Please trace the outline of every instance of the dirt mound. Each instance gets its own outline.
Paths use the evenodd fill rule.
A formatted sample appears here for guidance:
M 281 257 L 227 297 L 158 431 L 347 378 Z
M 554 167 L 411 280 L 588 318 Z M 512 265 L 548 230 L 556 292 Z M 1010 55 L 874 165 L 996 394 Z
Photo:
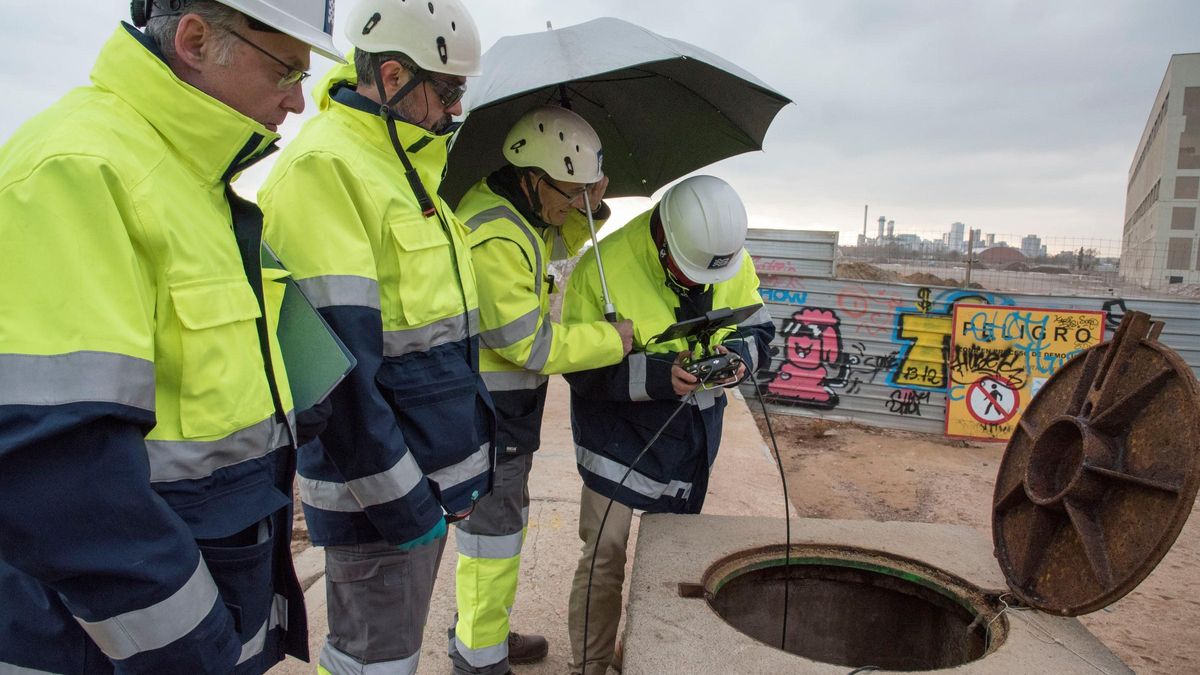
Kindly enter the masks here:
M 1184 285 L 1178 285 L 1168 286 L 1167 291 L 1168 295 L 1187 298 L 1200 298 L 1200 284 L 1188 284 Z
M 1031 268 L 1027 271 L 1050 274 L 1065 274 L 1070 273 L 1070 269 L 1059 266 L 1039 265 Z
M 952 279 L 944 279 L 930 273 L 920 272 L 900 277 L 903 282 L 927 286 L 940 286 L 955 287 L 959 285 L 959 281 Z
M 900 275 L 894 272 L 883 270 L 868 263 L 860 262 L 846 262 L 837 265 L 835 276 L 841 279 L 851 279 L 871 281 L 901 281 Z

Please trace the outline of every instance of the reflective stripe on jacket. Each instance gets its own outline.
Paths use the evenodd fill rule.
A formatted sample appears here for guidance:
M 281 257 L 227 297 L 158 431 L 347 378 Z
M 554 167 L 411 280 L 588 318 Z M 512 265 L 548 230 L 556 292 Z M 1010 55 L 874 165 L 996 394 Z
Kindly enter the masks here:
M 558 257 L 574 256 L 590 236 L 585 214 L 573 212 L 561 228 L 532 226 L 508 200 L 494 191 L 485 179 L 466 192 L 456 212 L 467 226 L 479 288 L 482 349 L 480 359 L 483 376 L 496 405 L 498 421 L 497 443 L 503 452 L 514 453 L 534 452 L 540 445 L 540 430 L 548 375 L 613 364 L 621 359 L 622 345 L 616 330 L 604 320 L 581 324 L 560 324 L 549 320 L 550 284 L 546 266 L 557 248 Z
M 674 411 L 681 399 L 672 389 L 670 372 L 676 353 L 689 349 L 685 339 L 647 345 L 648 341 L 678 320 L 679 297 L 669 288 L 650 233 L 650 211 L 639 216 L 600 242 L 611 297 L 619 316 L 633 320 L 635 351 L 614 366 L 565 375 L 571 386 L 571 412 L 578 467 L 586 485 L 631 507 L 656 512 L 699 512 L 707 487 L 708 471 L 715 459 L 721 436 L 724 390 L 699 391 L 689 408 L 679 413 L 633 470 L 625 477 L 635 458 Z M 712 340 L 738 353 L 752 371 L 768 364 L 768 347 L 775 328 L 757 292 L 758 279 L 747 253 L 746 258 L 735 278 L 712 286 L 712 309 L 760 305 L 759 311 L 736 327 L 719 331 Z M 564 296 L 563 318 L 566 323 L 595 321 L 603 317 L 603 303 L 594 250 L 587 251 L 573 271 Z
M 426 533 L 446 511 L 461 512 L 490 488 L 493 420 L 490 400 L 478 372 L 478 302 L 465 229 L 437 194 L 450 140 L 401 121 L 396 124 L 400 140 L 444 220 L 423 216 L 377 107 L 352 89 L 353 64 L 335 67 L 317 87 L 320 114 L 308 121 L 279 157 L 260 193 L 271 247 L 359 362 L 331 396 L 332 415 L 320 439 L 299 450 L 299 486 L 313 541 L 319 545 L 349 545 L 385 540 L 398 545 Z
M 304 599 L 291 567 L 291 397 L 274 333 L 283 291 L 279 271 L 259 268 L 261 213 L 228 191 L 228 179 L 268 150 L 276 134 L 176 78 L 145 35 L 125 25 L 103 46 L 87 87 L 76 89 L 19 129 L 0 151 L 0 239 L 6 254 L 0 272 L 0 515 L 0 663 L 57 672 L 177 673 L 263 672 L 288 653 L 307 656 Z M 255 544 L 233 548 L 222 540 L 245 531 Z

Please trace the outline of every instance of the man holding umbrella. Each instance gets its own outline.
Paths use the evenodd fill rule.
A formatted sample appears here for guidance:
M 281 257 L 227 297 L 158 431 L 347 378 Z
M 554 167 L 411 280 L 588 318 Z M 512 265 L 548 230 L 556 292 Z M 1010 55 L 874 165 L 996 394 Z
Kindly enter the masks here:
M 321 673 L 414 673 L 449 516 L 463 516 L 489 490 L 494 419 L 489 398 L 478 372 L 477 299 L 465 229 L 436 193 L 446 162 L 452 115 L 460 114 L 466 76 L 478 73 L 480 46 L 475 24 L 460 0 L 360 0 L 347 17 L 347 38 L 356 48 L 353 67 L 337 68 L 314 90 L 321 113 L 308 122 L 280 157 L 259 196 L 267 218 L 267 238 L 299 284 L 357 359 L 357 366 L 331 394 L 332 412 L 326 431 L 299 451 L 300 493 L 314 543 L 325 547 L 329 635 L 320 657 Z
M 603 675 L 613 658 L 620 613 L 625 557 L 633 508 L 649 512 L 700 513 L 707 489 L 708 475 L 718 450 L 725 402 L 723 386 L 731 386 L 770 361 L 768 348 L 775 327 L 758 294 L 758 279 L 744 245 L 748 216 L 733 187 L 713 176 L 693 176 L 668 189 L 659 204 L 605 239 L 600 246 L 607 261 L 621 261 L 620 273 L 609 278 L 608 291 L 619 314 L 634 320 L 636 350 L 615 365 L 565 375 L 571 387 L 571 413 L 578 467 L 583 478 L 579 530 L 584 546 L 572 587 L 569 610 L 574 672 Z M 601 320 L 606 302 L 598 282 L 596 250 L 587 251 L 570 277 L 564 300 L 564 323 L 586 323 Z M 759 310 L 736 326 L 719 330 L 703 346 L 684 338 L 661 342 L 650 340 L 676 322 L 702 317 L 714 309 L 757 306 Z M 695 348 L 738 355 L 743 365 L 732 378 L 708 384 L 685 370 L 682 363 Z
M 480 296 L 481 371 L 496 405 L 498 420 L 495 490 L 479 502 L 469 518 L 458 523 L 457 622 L 451 633 L 450 653 L 457 673 L 507 673 L 509 664 L 529 663 L 545 656 L 548 647 L 543 637 L 510 633 L 509 620 L 517 585 L 521 550 L 528 516 L 528 479 L 534 451 L 538 449 L 549 375 L 615 364 L 631 349 L 632 323 L 627 321 L 611 324 L 603 320 L 571 325 L 551 323 L 548 310 L 553 277 L 547 276 L 547 262 L 575 255 L 590 235 L 585 209 L 592 206 L 594 219 L 604 221 L 610 210 L 602 201 L 607 182 L 601 169 L 602 153 L 599 140 L 589 123 L 570 111 L 556 106 L 540 106 L 525 113 L 509 131 L 502 150 L 508 164 L 484 178 L 466 193 L 456 213 L 468 225 Z

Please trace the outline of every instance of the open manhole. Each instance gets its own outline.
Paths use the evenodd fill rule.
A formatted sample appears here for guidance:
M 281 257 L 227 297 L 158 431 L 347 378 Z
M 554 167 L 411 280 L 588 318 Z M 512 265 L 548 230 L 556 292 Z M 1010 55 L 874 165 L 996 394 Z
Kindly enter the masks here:
M 752 638 L 810 660 L 854 668 L 867 667 L 897 671 L 921 671 L 955 667 L 981 658 L 1001 645 L 1007 633 L 1007 621 L 979 588 L 923 563 L 859 549 L 822 546 L 793 546 L 787 564 L 782 545 L 740 552 L 714 564 L 704 576 L 703 593 L 712 609 L 730 625 Z

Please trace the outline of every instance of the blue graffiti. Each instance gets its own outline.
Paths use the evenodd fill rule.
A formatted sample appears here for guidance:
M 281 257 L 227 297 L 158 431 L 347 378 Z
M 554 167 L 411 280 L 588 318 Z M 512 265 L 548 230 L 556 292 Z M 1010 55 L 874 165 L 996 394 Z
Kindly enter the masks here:
M 802 291 L 768 288 L 760 288 L 759 291 L 761 297 L 765 303 L 777 304 L 806 305 L 808 295 L 807 291 Z

